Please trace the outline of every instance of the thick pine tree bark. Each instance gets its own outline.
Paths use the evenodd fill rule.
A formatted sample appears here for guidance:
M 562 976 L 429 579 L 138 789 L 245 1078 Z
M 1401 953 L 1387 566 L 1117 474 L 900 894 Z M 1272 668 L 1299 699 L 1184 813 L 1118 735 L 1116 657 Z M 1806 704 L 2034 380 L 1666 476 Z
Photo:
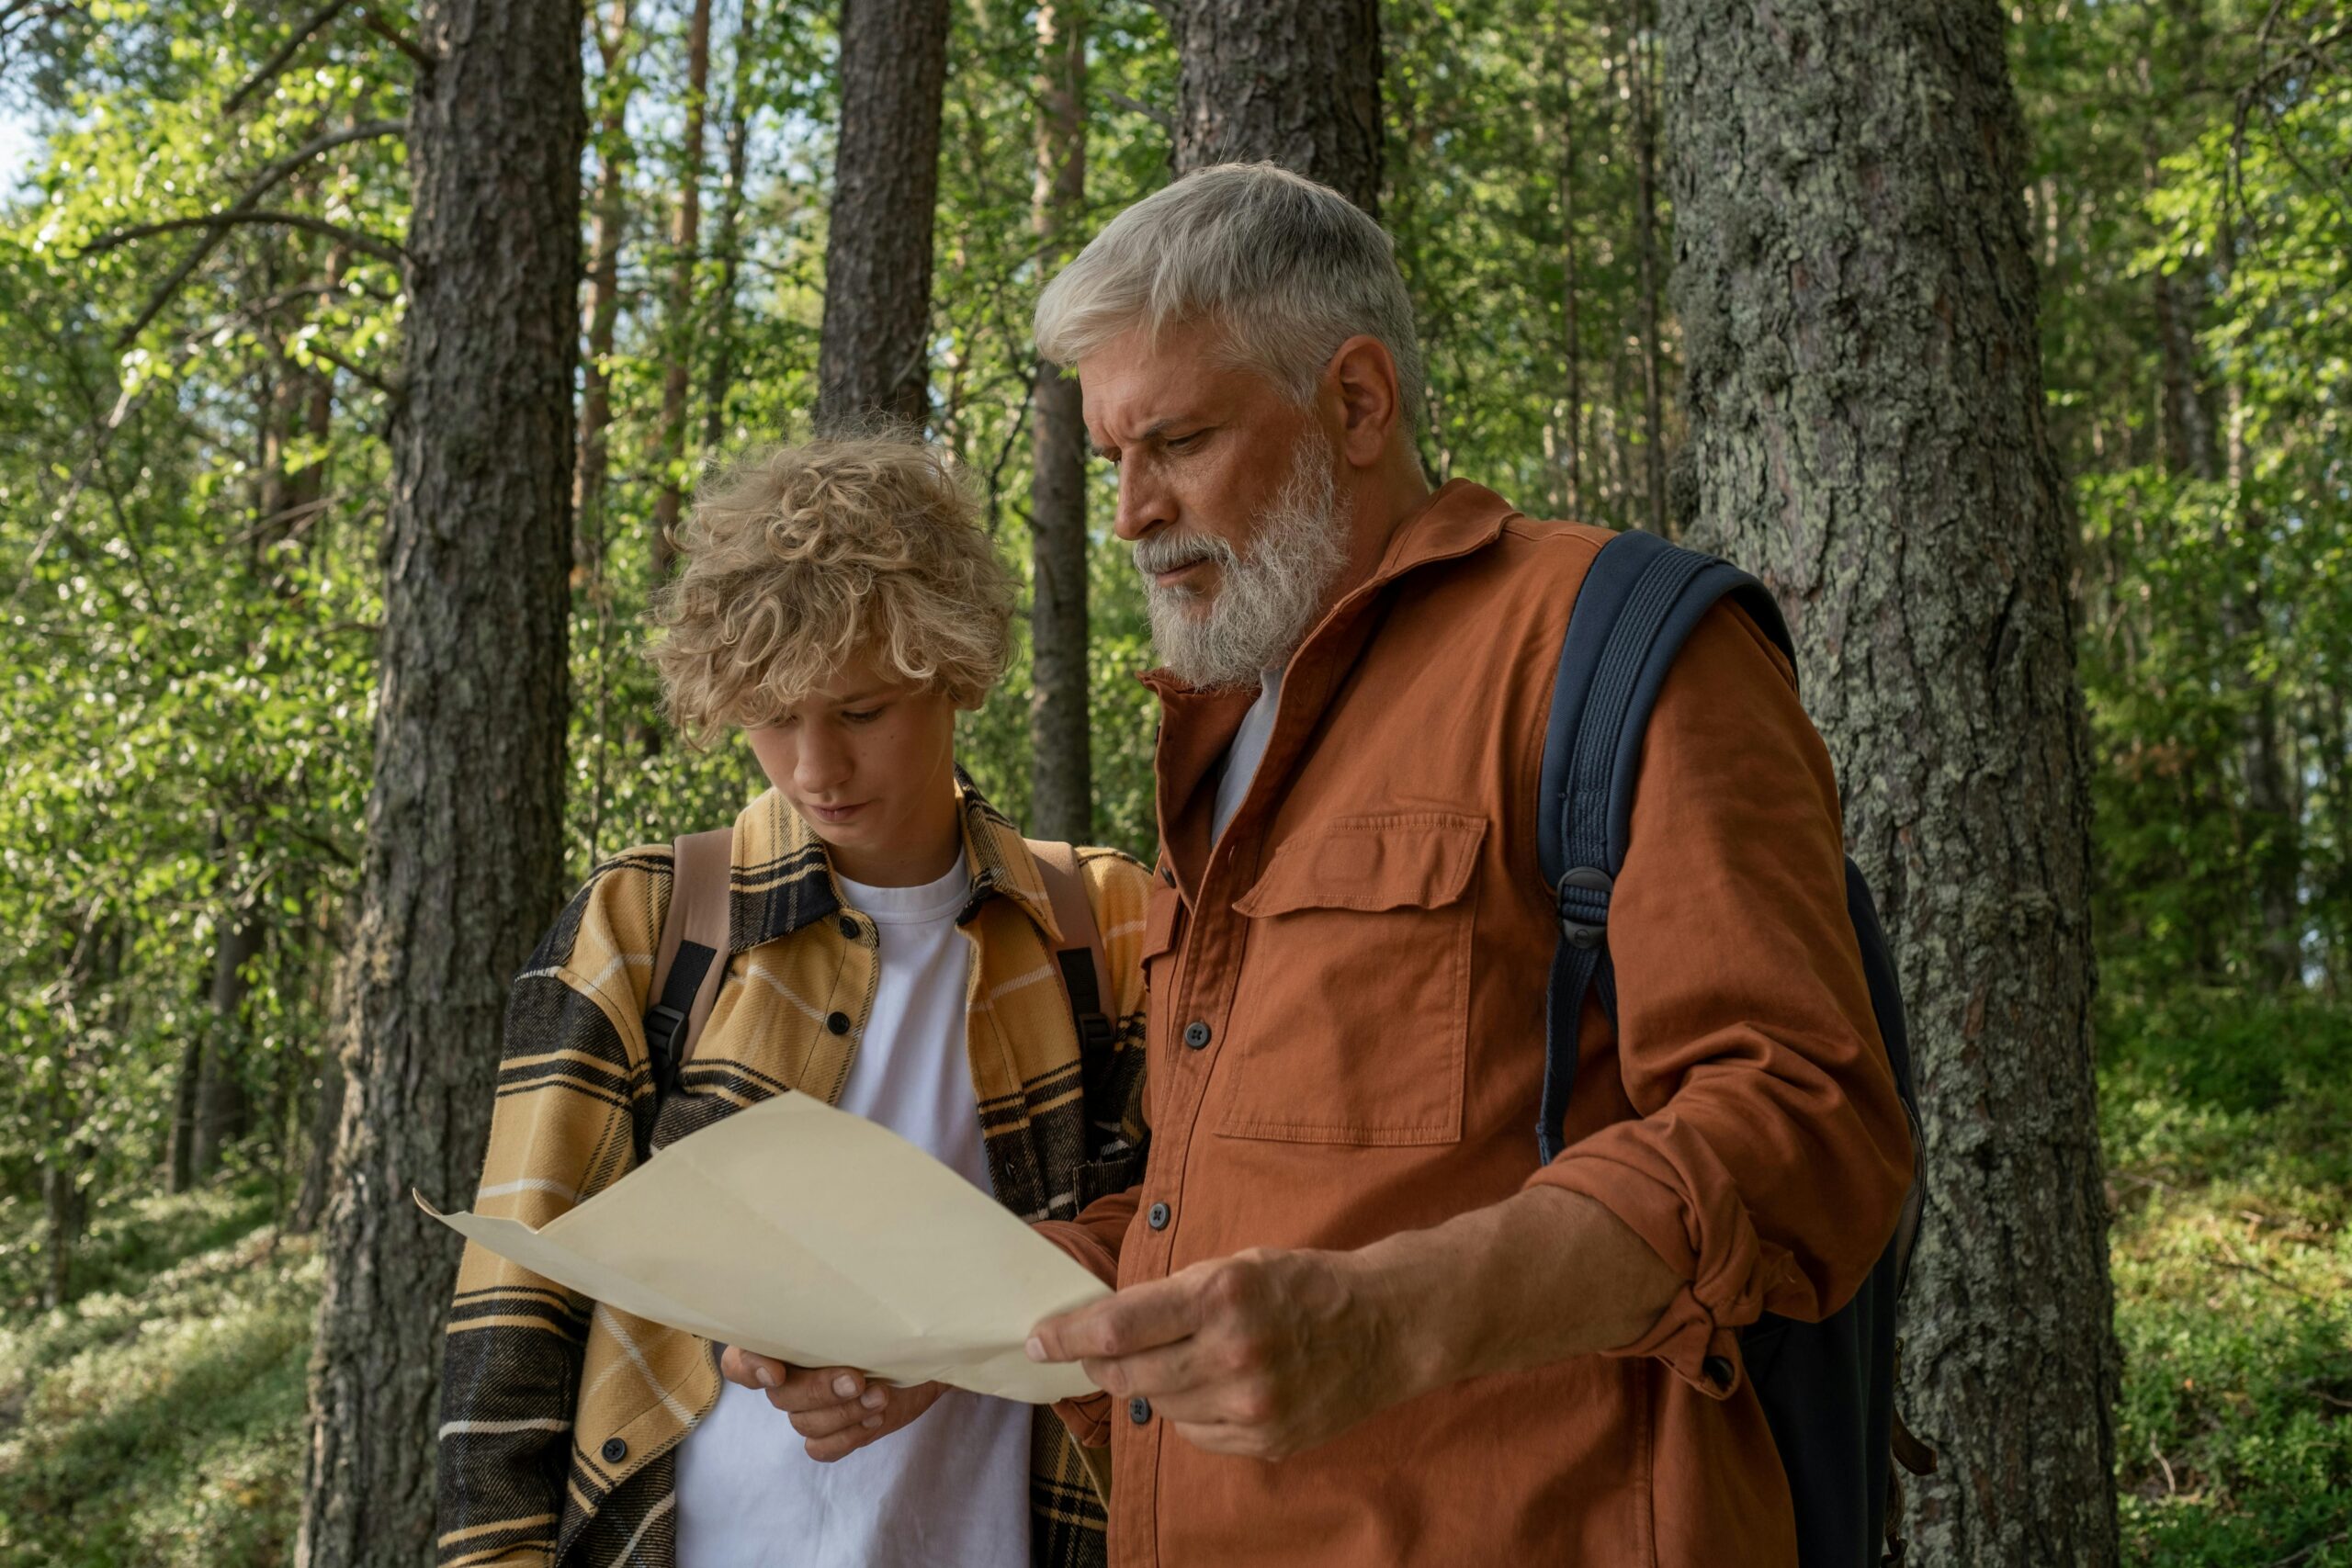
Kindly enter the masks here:
M 841 23 L 840 82 L 842 114 L 829 235 L 816 422 L 820 432 L 857 426 L 877 416 L 920 426 L 928 409 L 928 336 L 938 156 L 949 15 L 947 0 L 843 0 Z
M 423 0 L 415 36 L 437 60 L 416 82 L 408 138 L 413 197 L 403 403 L 392 432 L 379 705 L 359 920 L 354 933 L 341 1144 L 323 1247 L 327 1275 L 311 1367 L 304 1507 L 296 1561 L 311 1568 L 414 1568 L 432 1553 L 435 1495 L 433 1411 L 458 1239 L 413 1208 L 410 1187 L 459 1203 L 470 1198 L 487 1135 L 505 989 L 561 899 L 567 614 L 583 130 L 581 16 L 576 0 Z
M 676 225 L 673 233 L 673 278 L 664 325 L 666 367 L 656 457 L 662 481 L 656 499 L 652 556 L 657 580 L 668 574 L 675 553 L 670 536 L 682 513 L 684 462 L 694 342 L 695 270 L 700 235 L 700 186 L 705 163 L 705 139 L 711 0 L 695 0 L 689 24 L 688 67 Z
M 1376 0 L 1171 0 L 1159 7 L 1170 17 L 1181 59 L 1176 155 L 1179 174 L 1219 163 L 1269 161 L 1328 185 L 1376 216 L 1381 182 L 1384 132 L 1380 85 L 1382 63 Z
M 1913 1488 L 1908 1529 L 1926 1564 L 2108 1565 L 2117 1561 L 2112 1407 L 2117 1382 L 2089 1035 L 2092 992 L 2086 724 L 2073 662 L 2071 516 L 2043 422 L 2035 279 L 2020 195 L 2024 130 L 2007 72 L 2001 9 L 1989 0 L 1668 0 L 1665 11 L 1679 313 L 1684 336 L 1697 538 L 1762 575 L 1782 601 L 1800 645 L 1804 691 L 1838 765 L 1850 848 L 1877 888 L 1902 975 L 1920 1079 L 1930 1200 L 1905 1313 L 1905 1402 L 1912 1425 L 1942 1452 L 1941 1472 Z
M 1092 838 L 1089 712 L 1085 435 L 1080 382 L 1041 360 L 1034 391 L 1032 527 L 1033 569 L 1031 742 L 1033 830 L 1048 839 L 1082 844 Z M 1075 246 L 1084 217 L 1086 22 L 1082 5 L 1063 1 L 1040 6 L 1036 27 L 1044 73 L 1034 215 L 1041 255 L 1056 268 Z

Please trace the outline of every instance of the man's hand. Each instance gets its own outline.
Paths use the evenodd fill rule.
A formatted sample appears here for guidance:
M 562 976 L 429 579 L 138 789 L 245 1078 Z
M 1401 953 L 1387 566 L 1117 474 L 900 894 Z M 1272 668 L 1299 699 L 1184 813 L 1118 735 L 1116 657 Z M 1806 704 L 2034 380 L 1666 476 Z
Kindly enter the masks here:
M 1419 1390 L 1406 1380 L 1383 1291 L 1357 1253 L 1258 1249 L 1193 1266 L 1159 1281 L 1141 1284 L 1039 1325 L 1027 1347 L 1033 1360 L 1080 1361 L 1097 1384 L 1122 1399 L 1142 1396 L 1188 1440 L 1207 1451 L 1273 1460 L 1316 1446 Z
M 899 1388 L 871 1381 L 863 1372 L 848 1368 L 805 1369 L 729 1345 L 720 1358 L 720 1371 L 729 1382 L 763 1391 L 773 1406 L 788 1415 L 811 1460 L 832 1462 L 912 1423 L 945 1392 L 938 1382 Z
M 1033 1360 L 1080 1361 L 1098 1384 L 1124 1399 L 1141 1395 L 1187 1439 L 1208 1451 L 1277 1460 L 1325 1442 L 1393 1404 L 1466 1379 L 1539 1367 L 1634 1342 L 1648 1329 L 1685 1283 L 1636 1234 L 1590 1197 L 1542 1186 L 1421 1231 L 1401 1233 L 1354 1251 L 1255 1250 L 1202 1263 L 1039 1324 L 1026 1348 Z

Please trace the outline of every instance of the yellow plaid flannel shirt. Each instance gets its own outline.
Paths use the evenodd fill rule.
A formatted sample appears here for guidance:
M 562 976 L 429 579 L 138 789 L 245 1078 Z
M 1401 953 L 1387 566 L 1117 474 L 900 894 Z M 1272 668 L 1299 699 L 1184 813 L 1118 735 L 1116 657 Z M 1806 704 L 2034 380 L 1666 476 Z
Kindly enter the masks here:
M 741 813 L 733 828 L 728 967 L 701 1040 L 656 1123 L 641 1019 L 672 879 L 668 845 L 629 851 L 599 866 L 514 982 L 478 1212 L 542 1225 L 629 1171 L 645 1154 L 786 1089 L 836 1098 L 876 994 L 876 928 L 845 904 L 820 841 L 773 789 Z M 720 1384 L 711 1343 L 592 1303 L 471 1245 L 464 1252 L 445 1347 L 439 1452 L 439 1567 L 669 1568 L 674 1562 L 673 1452 L 684 1435 L 712 1408 Z M 972 945 L 966 1035 L 994 1196 L 1023 1219 L 1068 1218 L 1098 1195 L 1129 1187 L 1141 1175 L 1144 1003 L 1139 957 L 1149 873 L 1117 851 L 1085 849 L 1079 857 L 1111 972 L 1113 1038 L 1101 1051 L 1082 1053 L 1052 953 L 1062 943 L 1039 871 L 1017 830 L 966 784 L 960 808 L 972 890 L 957 919 Z M 1061 1422 L 1041 1406 L 1032 1427 L 1032 1561 L 1047 1568 L 1078 1568 L 1104 1562 L 1103 1514 Z

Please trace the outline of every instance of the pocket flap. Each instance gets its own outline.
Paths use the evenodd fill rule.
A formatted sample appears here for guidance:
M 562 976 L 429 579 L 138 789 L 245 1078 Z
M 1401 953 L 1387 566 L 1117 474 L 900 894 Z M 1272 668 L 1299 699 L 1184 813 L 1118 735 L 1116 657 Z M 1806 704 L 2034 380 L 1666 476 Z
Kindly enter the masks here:
M 1403 908 L 1440 908 L 1460 898 L 1467 886 L 1487 827 L 1484 818 L 1444 812 L 1418 812 L 1342 818 L 1312 829 L 1281 846 L 1256 883 L 1232 908 L 1247 917 L 1270 917 L 1306 908 L 1341 908 L 1374 911 Z

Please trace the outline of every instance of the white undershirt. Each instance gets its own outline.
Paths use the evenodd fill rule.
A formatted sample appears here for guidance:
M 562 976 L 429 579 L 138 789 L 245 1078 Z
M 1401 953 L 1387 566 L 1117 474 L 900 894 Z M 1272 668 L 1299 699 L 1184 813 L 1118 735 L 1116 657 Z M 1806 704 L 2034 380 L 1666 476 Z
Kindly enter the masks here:
M 678 1568 L 1015 1568 L 1029 1562 L 1028 1474 L 1032 1410 L 1025 1404 L 951 1389 L 910 1426 L 829 1465 L 808 1459 L 802 1439 L 760 1392 L 725 1382 L 714 1410 L 680 1443 L 676 1472 Z M 847 900 L 878 927 L 880 962 L 876 997 L 837 1105 L 896 1131 L 983 1189 L 990 1187 L 967 1057 L 966 1025 L 969 943 L 953 920 L 969 894 L 968 874 L 962 856 L 946 876 L 919 887 L 872 887 L 842 879 Z
M 1261 692 L 1244 716 L 1227 750 L 1213 803 L 1212 844 L 1220 837 L 1246 795 L 1266 750 L 1276 717 L 1286 667 L 1279 665 L 1261 672 Z

